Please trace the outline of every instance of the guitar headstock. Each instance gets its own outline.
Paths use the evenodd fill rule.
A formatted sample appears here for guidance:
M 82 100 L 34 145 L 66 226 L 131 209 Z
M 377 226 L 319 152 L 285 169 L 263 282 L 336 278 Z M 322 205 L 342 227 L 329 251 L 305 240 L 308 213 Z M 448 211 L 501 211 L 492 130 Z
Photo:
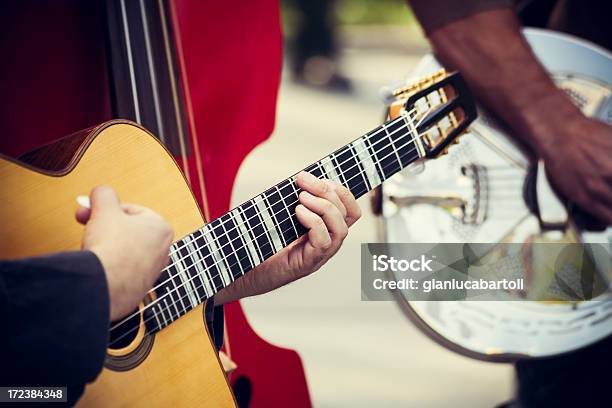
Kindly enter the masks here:
M 451 143 L 458 143 L 458 138 L 477 117 L 477 112 L 474 100 L 466 84 L 458 72 L 451 73 L 441 70 L 412 84 L 400 88 L 393 91 L 394 99 L 389 108 L 389 115 L 391 119 L 401 115 L 406 115 L 411 120 L 422 143 L 426 158 L 431 158 L 447 153 Z

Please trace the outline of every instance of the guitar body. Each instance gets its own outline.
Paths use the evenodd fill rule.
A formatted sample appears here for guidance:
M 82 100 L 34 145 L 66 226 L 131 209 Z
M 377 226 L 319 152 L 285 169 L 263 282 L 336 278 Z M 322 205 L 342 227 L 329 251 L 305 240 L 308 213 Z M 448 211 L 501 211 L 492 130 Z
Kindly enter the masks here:
M 108 122 L 89 131 L 66 138 L 34 152 L 27 157 L 29 165 L 4 158 L 0 159 L 0 177 L 2 184 L 0 191 L 0 221 L 3 226 L 3 233 L 0 237 L 0 259 L 27 257 L 80 249 L 83 227 L 75 221 L 76 196 L 88 194 L 95 185 L 110 185 L 117 191 L 123 202 L 134 202 L 151 208 L 162 215 L 174 228 L 175 238 L 179 238 L 202 226 L 204 220 L 197 203 L 174 159 L 158 141 L 142 128 L 125 121 Z M 106 367 L 95 382 L 88 386 L 78 405 L 85 406 L 234 406 L 234 401 L 206 327 L 203 315 L 204 305 L 200 305 L 175 323 L 171 330 L 163 330 L 148 338 L 147 346 L 140 333 L 127 347 L 108 351 L 115 359 L 123 358 L 129 368 L 120 371 Z

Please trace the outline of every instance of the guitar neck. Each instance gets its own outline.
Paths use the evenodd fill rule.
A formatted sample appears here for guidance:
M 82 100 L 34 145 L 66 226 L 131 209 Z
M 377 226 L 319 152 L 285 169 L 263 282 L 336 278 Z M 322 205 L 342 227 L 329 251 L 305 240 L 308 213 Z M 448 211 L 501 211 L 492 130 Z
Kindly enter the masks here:
M 154 326 L 148 329 L 159 330 L 215 294 L 306 233 L 306 229 L 298 222 L 295 213 L 300 191 L 293 175 L 173 244 L 170 251 L 170 264 L 163 272 L 156 287 L 157 297 L 164 296 L 164 301 L 147 310 L 154 315 L 149 319 Z M 416 131 L 413 116 L 401 115 L 395 119 L 385 123 L 304 169 L 317 177 L 333 180 L 348 188 L 357 199 L 384 181 L 424 155 L 420 139 L 415 137 Z

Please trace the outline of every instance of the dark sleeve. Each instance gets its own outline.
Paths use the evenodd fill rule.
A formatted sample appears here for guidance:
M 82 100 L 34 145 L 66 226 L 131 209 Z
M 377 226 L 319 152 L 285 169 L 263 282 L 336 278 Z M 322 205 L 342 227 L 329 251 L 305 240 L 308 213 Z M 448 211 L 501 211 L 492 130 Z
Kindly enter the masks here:
M 610 365 L 612 361 L 612 337 L 608 337 L 582 349 L 558 356 L 531 360 L 520 360 L 516 363 L 518 407 L 540 407 L 544 406 L 563 407 L 590 407 L 609 406 L 612 399 L 610 393 Z
M 82 391 L 83 384 L 93 381 L 102 369 L 107 345 L 109 318 L 109 297 L 105 273 L 96 255 L 88 250 L 22 260 L 0 262 L 0 317 L 2 321 L 2 333 L 0 337 L 0 385 L 36 385 L 75 386 L 79 395 Z
M 438 28 L 471 15 L 484 11 L 493 9 L 513 7 L 514 3 L 513 0 L 408 0 L 415 15 L 423 27 L 426 34 L 429 34 Z

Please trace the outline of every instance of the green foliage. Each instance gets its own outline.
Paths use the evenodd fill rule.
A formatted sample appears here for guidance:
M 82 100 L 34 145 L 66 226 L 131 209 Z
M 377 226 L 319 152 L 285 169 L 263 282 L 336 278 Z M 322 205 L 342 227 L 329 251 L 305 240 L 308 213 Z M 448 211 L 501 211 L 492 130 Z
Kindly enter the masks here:
M 395 25 L 410 24 L 414 22 L 414 18 L 405 0 L 342 0 L 337 2 L 336 7 L 336 16 L 340 24 L 390 24 Z
M 334 7 L 334 12 L 332 16 L 336 24 L 343 25 L 411 25 L 415 24 L 415 19 L 412 12 L 407 4 L 405 0 L 336 0 Z M 281 0 L 281 7 L 285 34 L 291 35 L 300 23 L 300 12 L 297 8 L 295 1 L 291 0 Z

